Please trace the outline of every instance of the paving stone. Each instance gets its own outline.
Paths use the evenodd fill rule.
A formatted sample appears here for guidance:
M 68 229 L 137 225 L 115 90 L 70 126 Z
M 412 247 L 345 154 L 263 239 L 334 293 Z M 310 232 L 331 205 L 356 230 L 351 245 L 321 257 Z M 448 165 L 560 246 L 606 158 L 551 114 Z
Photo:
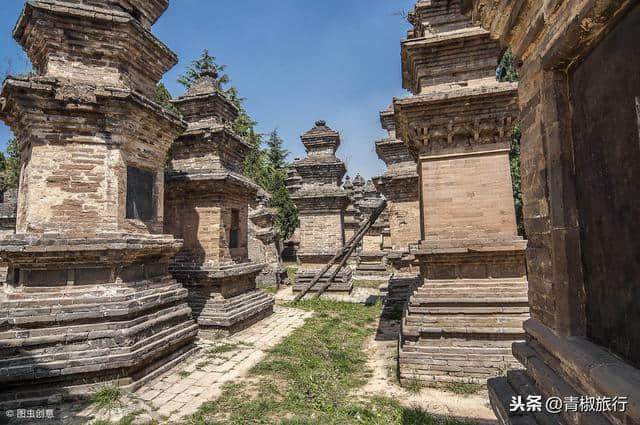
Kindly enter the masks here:
M 232 336 L 222 338 L 214 342 L 206 341 L 199 341 L 200 351 L 189 359 L 187 364 L 180 364 L 168 371 L 137 391 L 137 395 L 144 400 L 148 400 L 151 409 L 156 410 L 161 414 L 168 416 L 170 421 L 178 421 L 181 417 L 194 413 L 204 402 L 217 398 L 222 392 L 223 385 L 243 378 L 251 367 L 258 363 L 266 355 L 266 351 L 271 345 L 266 341 L 280 341 L 302 325 L 306 319 L 312 316 L 311 312 L 276 306 L 274 314 L 271 318 L 257 323 L 246 329 Z M 242 344 L 224 355 L 230 358 L 226 360 L 209 358 L 207 353 L 210 349 L 223 344 Z M 199 363 L 221 361 L 218 365 L 211 364 L 200 370 L 196 370 L 187 377 L 182 377 L 179 372 L 191 369 Z

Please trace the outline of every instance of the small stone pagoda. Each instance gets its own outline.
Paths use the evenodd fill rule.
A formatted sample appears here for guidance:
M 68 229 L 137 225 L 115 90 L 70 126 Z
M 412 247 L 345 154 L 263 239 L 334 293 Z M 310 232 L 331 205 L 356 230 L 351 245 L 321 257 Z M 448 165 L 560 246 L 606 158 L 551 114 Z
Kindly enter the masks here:
M 215 71 L 205 71 L 186 93 L 173 102 L 190 126 L 175 142 L 170 149 L 170 167 L 165 194 L 165 230 L 184 240 L 184 246 L 174 260 L 171 270 L 174 276 L 188 288 L 190 305 L 195 319 L 200 326 L 200 336 L 209 337 L 220 332 L 234 333 L 273 313 L 273 297 L 256 288 L 256 278 L 266 264 L 248 261 L 248 208 L 258 192 L 258 187 L 253 181 L 242 175 L 242 161 L 251 149 L 250 144 L 234 133 L 231 127 L 240 112 L 222 90 Z
M 298 210 L 300 223 L 300 246 L 298 254 L 299 266 L 293 291 L 301 291 L 344 245 L 345 241 L 344 230 L 344 214 L 349 201 L 347 193 L 342 187 L 342 179 L 346 172 L 345 164 L 334 155 L 340 144 L 340 134 L 329 128 L 324 121 L 317 121 L 314 128 L 302 135 L 301 140 L 307 152 L 307 158 L 295 161 L 292 165 L 302 180 L 302 186 L 290 195 Z M 343 292 L 350 293 L 352 288 L 351 269 L 343 268 L 328 289 L 328 292 Z M 321 280 L 311 291 L 318 287 L 323 281 Z
M 170 276 L 167 266 L 182 244 L 171 236 L 163 234 L 164 163 L 172 141 L 187 128 L 184 122 L 152 101 L 158 79 L 178 61 L 175 55 L 148 31 L 168 6 L 168 0 L 145 1 L 139 0 L 44 1 L 28 0 L 12 35 L 34 63 L 34 75 L 6 78 L 0 96 L 0 118 L 10 126 L 19 141 L 23 165 L 20 178 L 15 235 L 0 241 L 0 255 L 16 272 L 0 294 L 0 407 L 39 406 L 90 391 L 95 383 L 110 381 L 133 390 L 155 374 L 190 353 L 198 330 L 186 301 L 187 291 Z
M 364 280 L 381 280 L 386 282 L 389 276 L 384 262 L 385 254 L 383 250 L 383 233 L 388 224 L 387 220 L 388 216 L 385 209 L 363 236 L 361 248 L 358 253 L 358 265 L 356 269 L 356 278 Z M 362 212 L 360 225 L 364 224 L 371 216 L 383 201 L 382 195 L 377 191 L 372 181 L 368 180 L 361 188 L 361 196 L 357 203 L 358 209 Z
M 274 226 L 274 218 L 277 214 L 277 210 L 271 207 L 271 196 L 263 190 L 259 190 L 257 198 L 249 207 L 249 219 L 248 242 L 249 259 L 254 262 L 266 264 L 265 266 L 255 280 L 259 288 L 276 288 L 287 280 L 287 271 L 282 265 L 280 258 L 280 252 L 281 250 Z
M 377 189 L 384 195 L 388 202 L 388 219 L 390 234 L 390 250 L 387 254 L 387 261 L 392 267 L 395 273 L 413 273 L 418 271 L 416 258 L 409 251 L 409 245 L 420 240 L 419 180 L 416 163 L 403 141 L 397 139 L 396 134 L 394 113 L 392 107 L 387 110 L 380 112 L 380 120 L 383 128 L 388 131 L 388 138 L 376 141 L 375 146 L 378 157 L 384 161 L 387 166 L 387 170 L 383 175 L 372 179 Z
M 495 73 L 501 50 L 484 29 L 474 25 L 460 13 L 460 3 L 446 0 L 418 1 L 410 19 L 414 28 L 402 45 L 403 85 L 415 95 L 394 101 L 397 137 L 406 142 L 419 168 L 421 199 L 421 242 L 410 249 L 419 261 L 422 281 L 412 294 L 403 322 L 399 354 L 401 380 L 416 379 L 427 385 L 441 385 L 452 381 L 485 383 L 488 377 L 500 375 L 503 370 L 517 364 L 511 352 L 511 342 L 525 339 L 523 323 L 529 316 L 524 251 L 527 243 L 517 233 L 509 160 L 509 142 L 517 117 L 517 83 L 497 83 Z

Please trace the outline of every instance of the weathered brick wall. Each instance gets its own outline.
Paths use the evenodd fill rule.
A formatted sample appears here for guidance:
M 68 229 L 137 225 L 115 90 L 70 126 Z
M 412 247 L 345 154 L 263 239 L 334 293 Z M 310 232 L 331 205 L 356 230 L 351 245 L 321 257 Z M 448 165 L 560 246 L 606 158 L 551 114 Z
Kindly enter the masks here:
M 241 260 L 248 258 L 248 203 L 245 198 L 239 197 L 209 195 L 199 194 L 187 196 L 175 186 L 170 186 L 172 190 L 168 190 L 165 206 L 165 232 L 185 240 L 183 250 L 193 255 L 193 259 L 201 264 L 213 265 L 231 261 L 232 259 Z M 235 249 L 229 249 L 230 230 L 232 209 L 239 209 L 239 247 Z
M 409 244 L 415 243 L 420 240 L 420 219 L 419 200 L 413 201 L 398 201 L 390 202 L 388 207 L 389 211 L 390 241 L 391 249 L 398 250 L 406 249 Z
M 503 235 L 516 237 L 515 207 L 512 194 L 508 152 L 428 159 L 421 161 L 421 179 L 424 210 L 424 229 L 425 239 L 435 238 L 444 239 L 465 239 L 480 235 L 486 238 Z
M 327 212 L 323 213 L 308 214 L 304 213 L 299 215 L 300 223 L 300 251 L 336 253 L 343 245 L 343 220 L 341 212 Z
M 109 149 L 105 144 L 85 144 L 75 143 L 66 146 L 64 150 L 55 145 L 38 145 L 32 147 L 31 160 L 24 166 L 22 178 L 25 188 L 20 194 L 23 198 L 19 204 L 17 229 L 19 233 L 48 231 L 61 232 L 82 231 L 88 229 L 99 229 L 105 232 L 117 232 L 118 222 L 119 198 L 126 194 L 126 167 L 122 177 L 122 166 L 112 166 L 122 161 L 119 151 Z M 107 181 L 119 183 L 107 185 Z M 123 180 L 125 185 L 122 189 Z
M 362 244 L 362 248 L 363 252 L 380 251 L 382 248 L 382 235 L 378 234 L 373 235 L 367 234 L 363 237 Z

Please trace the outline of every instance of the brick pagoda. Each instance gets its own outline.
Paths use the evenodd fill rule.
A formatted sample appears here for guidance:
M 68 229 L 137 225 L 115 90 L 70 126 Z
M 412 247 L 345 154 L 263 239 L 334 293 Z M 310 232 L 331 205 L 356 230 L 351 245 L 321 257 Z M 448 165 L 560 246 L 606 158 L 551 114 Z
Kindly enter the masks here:
M 0 96 L 0 118 L 10 126 L 20 143 L 22 162 L 15 235 L 0 242 L 0 254 L 16 272 L 0 294 L 0 406 L 11 409 L 21 405 L 40 406 L 88 391 L 94 383 L 112 381 L 132 390 L 159 371 L 190 353 L 197 329 L 186 301 L 187 292 L 168 272 L 169 261 L 181 247 L 181 242 L 163 233 L 164 163 L 170 144 L 186 128 L 183 122 L 152 101 L 157 81 L 177 60 L 175 55 L 150 32 L 150 27 L 168 7 L 168 0 L 97 0 L 68 2 L 50 1 L 28 1 L 12 34 L 33 62 L 34 75 L 6 78 Z
M 393 106 L 384 111 L 380 112 L 380 121 L 382 126 L 388 133 L 388 137 L 375 143 L 376 152 L 379 158 L 384 161 L 387 166 L 387 170 L 382 176 L 374 177 L 373 181 L 378 191 L 384 195 L 388 203 L 387 210 L 388 214 L 389 244 L 386 254 L 386 263 L 391 268 L 392 274 L 388 282 L 388 293 L 385 305 L 387 309 L 399 308 L 407 302 L 411 293 L 419 281 L 419 264 L 416 258 L 409 250 L 409 245 L 418 241 L 420 237 L 419 180 L 416 163 L 403 141 L 397 139 L 396 134 Z
M 489 381 L 489 398 L 501 424 L 640 424 L 640 248 L 637 219 L 640 214 L 640 80 L 640 3 L 609 0 L 586 2 L 571 0 L 560 2 L 498 2 L 491 0 L 474 0 L 464 4 L 470 7 L 469 13 L 506 46 L 510 47 L 519 69 L 519 103 L 522 123 L 521 166 L 524 223 L 528 239 L 527 258 L 531 319 L 525 322 L 526 342 L 513 343 L 513 352 L 520 364 L 504 376 Z M 563 408 L 558 414 L 510 408 L 512 398 L 520 396 L 525 402 L 530 394 L 541 396 L 543 408 L 548 398 L 555 397 L 578 400 L 578 409 Z M 624 406 L 611 400 L 625 398 Z
M 346 170 L 344 163 L 335 156 L 340 143 L 340 134 L 329 128 L 324 121 L 318 121 L 314 128 L 302 135 L 301 140 L 307 152 L 307 158 L 295 161 L 292 165 L 302 180 L 302 185 L 290 196 L 298 209 L 300 224 L 300 247 L 298 253 L 300 267 L 297 273 L 294 291 L 301 291 L 315 275 L 344 245 L 344 213 L 349 201 L 347 193 L 341 186 Z M 350 268 L 343 268 L 329 288 L 329 292 L 350 292 L 352 288 Z
M 176 257 L 171 269 L 174 276 L 189 289 L 189 301 L 194 317 L 200 326 L 200 336 L 208 337 L 220 331 L 234 333 L 273 313 L 273 297 L 256 288 L 256 277 L 266 265 L 248 260 L 248 208 L 258 192 L 258 187 L 253 181 L 242 175 L 242 161 L 251 149 L 250 144 L 234 133 L 231 126 L 239 114 L 239 110 L 221 89 L 215 71 L 205 71 L 186 93 L 173 102 L 190 126 L 175 142 L 170 149 L 171 170 L 168 175 L 165 196 L 165 230 L 184 240 L 184 247 Z
M 509 142 L 517 117 L 517 84 L 496 82 L 495 71 L 501 50 L 485 31 L 460 14 L 460 3 L 443 0 L 418 1 L 409 18 L 414 27 L 402 45 L 403 84 L 414 96 L 394 100 L 395 119 L 398 139 L 405 141 L 418 165 L 421 220 L 421 242 L 410 249 L 419 261 L 422 282 L 412 294 L 404 319 L 400 343 L 399 360 L 401 380 L 416 379 L 427 385 L 439 385 L 454 381 L 485 383 L 487 377 L 496 376 L 509 367 L 517 364 L 510 350 L 511 342 L 524 339 L 523 321 L 529 317 L 524 251 L 527 243 L 517 234 L 509 161 Z
M 388 131 L 388 137 L 375 143 L 376 152 L 379 158 L 383 160 L 387 166 L 387 170 L 383 175 L 372 179 L 377 189 L 384 195 L 388 202 L 390 237 L 391 250 L 387 255 L 387 261 L 393 267 L 395 272 L 413 272 L 412 264 L 417 269 L 417 263 L 414 256 L 409 253 L 409 244 L 416 243 L 420 238 L 419 181 L 416 163 L 403 141 L 397 139 L 396 134 L 394 112 L 391 108 L 380 113 L 380 120 L 383 128 Z

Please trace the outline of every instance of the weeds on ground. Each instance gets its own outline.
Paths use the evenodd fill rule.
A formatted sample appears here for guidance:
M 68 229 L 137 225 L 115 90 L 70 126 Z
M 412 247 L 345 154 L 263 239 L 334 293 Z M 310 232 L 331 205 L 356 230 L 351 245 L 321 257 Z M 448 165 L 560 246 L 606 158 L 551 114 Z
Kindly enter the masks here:
M 405 382 L 403 386 L 403 388 L 404 388 L 411 393 L 416 394 L 420 393 L 422 389 L 422 386 L 420 380 L 416 377 L 418 376 L 413 376 Z
M 300 301 L 295 307 L 316 312 L 302 327 L 296 330 L 268 353 L 265 359 L 250 370 L 249 377 L 241 383 L 227 385 L 218 399 L 203 404 L 197 413 L 188 418 L 184 425 L 222 425 L 267 424 L 290 425 L 326 425 L 349 424 L 384 425 L 461 425 L 461 423 L 435 418 L 418 409 L 405 408 L 392 399 L 381 397 L 359 399 L 353 396 L 353 392 L 364 384 L 371 375 L 366 363 L 364 348 L 365 339 L 375 332 L 382 304 L 370 306 L 315 299 Z
M 460 395 L 471 395 L 475 394 L 483 389 L 483 386 L 479 384 L 473 383 L 455 382 L 451 382 L 445 386 L 445 390 Z
M 290 284 L 294 284 L 296 279 L 295 279 L 298 268 L 297 264 L 293 264 L 295 265 L 288 265 L 287 268 L 287 274 Z
M 90 400 L 97 410 L 100 411 L 104 410 L 109 411 L 121 406 L 121 399 L 123 396 L 123 391 L 116 385 L 104 385 L 100 387 L 91 395 Z
M 183 370 L 177 373 L 181 378 L 185 378 L 191 375 L 191 372 L 185 371 L 187 370 Z

